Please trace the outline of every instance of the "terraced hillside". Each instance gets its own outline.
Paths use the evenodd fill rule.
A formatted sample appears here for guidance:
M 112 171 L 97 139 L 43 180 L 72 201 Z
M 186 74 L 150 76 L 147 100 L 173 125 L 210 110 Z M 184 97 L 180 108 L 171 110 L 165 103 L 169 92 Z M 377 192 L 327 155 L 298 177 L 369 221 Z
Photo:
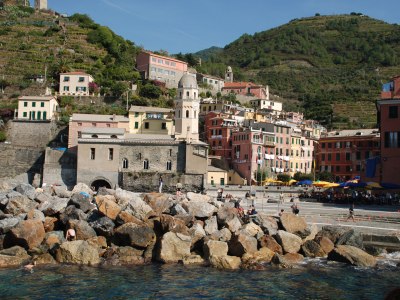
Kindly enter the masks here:
M 58 73 L 73 70 L 83 70 L 93 75 L 98 83 L 105 87 L 111 88 L 117 81 L 134 81 L 139 75 L 134 69 L 136 54 L 138 50 L 132 42 L 126 41 L 113 33 L 107 28 L 97 25 L 86 16 L 78 15 L 71 18 L 64 18 L 52 14 L 38 13 L 28 8 L 20 8 L 12 7 L 5 10 L 0 10 L 0 75 L 1 85 L 6 87 L 3 99 L 14 98 L 20 94 L 38 94 L 44 92 L 44 86 L 57 88 Z M 39 75 L 46 76 L 46 84 L 34 84 L 30 78 Z M 90 40 L 90 36 L 100 36 L 98 40 Z M 113 52 L 110 48 L 112 43 L 118 50 Z M 106 34 L 106 37 L 101 35 L 100 31 Z

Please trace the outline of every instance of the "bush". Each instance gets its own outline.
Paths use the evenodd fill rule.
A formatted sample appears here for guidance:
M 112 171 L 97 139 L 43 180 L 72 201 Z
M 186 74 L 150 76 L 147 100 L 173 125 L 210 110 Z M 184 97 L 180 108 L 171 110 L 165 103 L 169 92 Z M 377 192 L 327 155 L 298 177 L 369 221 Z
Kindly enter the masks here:
M 277 177 L 277 179 L 283 182 L 289 182 L 290 180 L 290 175 L 286 174 L 278 174 Z
M 7 137 L 5 132 L 4 131 L 0 131 L 0 142 L 2 142 L 6 141 Z

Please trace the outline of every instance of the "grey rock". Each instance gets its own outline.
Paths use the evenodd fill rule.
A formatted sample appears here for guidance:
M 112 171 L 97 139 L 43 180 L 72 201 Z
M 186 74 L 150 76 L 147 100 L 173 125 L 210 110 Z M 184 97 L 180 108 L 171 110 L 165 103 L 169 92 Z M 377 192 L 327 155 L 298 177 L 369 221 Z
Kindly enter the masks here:
M 72 194 L 72 192 L 67 190 L 66 187 L 62 186 L 53 186 L 53 189 L 56 196 L 60 198 L 70 198 Z
M 68 204 L 71 205 L 73 205 L 80 209 L 85 213 L 89 212 L 91 210 L 96 207 L 91 203 L 92 197 L 88 194 L 76 193 L 72 195 Z M 85 196 L 88 195 L 89 195 L 89 197 Z
M 69 220 L 81 220 L 86 221 L 87 219 L 87 215 L 81 210 L 77 208 L 73 205 L 70 205 L 64 209 L 60 215 L 59 219 L 64 225 L 68 223 Z
M 37 204 L 35 201 L 30 200 L 27 196 L 19 195 L 20 196 L 15 196 L 11 198 L 9 198 L 9 201 L 5 209 L 5 212 L 8 213 L 15 215 L 28 212 L 32 209 L 36 208 Z
M 13 218 L 8 218 L 1 220 L 0 221 L 0 234 L 4 234 L 8 232 L 8 231 L 16 226 L 17 226 L 20 221 L 21 220 L 15 217 L 11 217 Z
M 40 210 L 46 215 L 44 216 L 51 216 L 55 215 L 65 208 L 66 208 L 69 201 L 69 198 L 62 198 L 54 197 L 52 200 L 41 203 L 38 208 Z
M 243 233 L 239 233 L 234 235 L 228 244 L 229 246 L 229 254 L 235 256 L 241 257 L 243 254 L 247 253 L 251 254 L 257 251 L 257 241 L 255 238 Z
M 179 233 L 169 232 L 164 234 L 161 240 L 160 245 L 158 258 L 161 262 L 168 263 L 175 263 L 181 261 L 185 258 L 190 256 L 191 237 Z
M 296 253 L 299 251 L 302 244 L 302 239 L 298 236 L 294 234 L 281 230 L 279 230 L 276 236 L 276 239 L 281 246 L 282 246 L 284 253 Z
M 56 251 L 56 260 L 61 263 L 86 264 L 91 265 L 95 265 L 101 262 L 100 261 L 97 248 L 91 245 L 87 242 L 82 240 L 78 240 L 76 241 L 66 242 L 60 245 L 60 246 Z
M 217 217 L 215 216 L 213 216 L 206 220 L 205 219 L 205 224 L 204 229 L 207 235 L 212 234 L 217 231 L 218 231 Z
M 261 212 L 259 212 L 256 216 L 252 218 L 252 221 L 256 224 L 261 227 L 261 228 L 265 234 L 274 235 L 277 233 L 278 229 L 278 224 L 275 218 Z
M 88 224 L 96 231 L 97 235 L 98 235 L 106 237 L 111 237 L 113 234 L 114 229 L 115 225 L 113 221 L 110 218 L 106 217 L 102 217 Z
M 126 246 L 139 247 L 144 248 L 155 243 L 156 239 L 156 235 L 152 228 L 143 225 L 139 225 L 132 223 L 126 223 L 116 229 L 114 234 L 115 238 L 115 244 L 122 246 Z
M 15 191 L 16 191 L 23 195 L 28 197 L 29 199 L 34 200 L 35 198 L 36 193 L 35 188 L 30 185 L 25 183 L 21 183 L 15 187 Z
M 218 209 L 214 206 L 206 202 L 197 200 L 196 201 L 192 201 L 184 203 L 182 205 L 189 213 L 190 214 L 198 218 L 208 218 L 212 216 L 217 210 Z
M 361 233 L 357 232 L 354 231 L 354 229 L 350 229 L 350 230 L 346 232 L 341 236 L 339 238 L 336 243 L 336 245 L 348 245 L 353 246 L 358 248 L 363 249 L 363 237 Z
M 46 221 L 45 220 L 45 217 L 43 213 L 39 210 L 35 209 L 32 210 L 27 213 L 27 219 L 36 219 L 41 221 L 42 222 Z
M 68 224 L 69 226 L 67 227 L 74 229 L 76 233 L 76 239 L 79 240 L 87 240 L 97 236 L 96 232 L 95 231 L 86 221 L 80 220 L 69 220 Z

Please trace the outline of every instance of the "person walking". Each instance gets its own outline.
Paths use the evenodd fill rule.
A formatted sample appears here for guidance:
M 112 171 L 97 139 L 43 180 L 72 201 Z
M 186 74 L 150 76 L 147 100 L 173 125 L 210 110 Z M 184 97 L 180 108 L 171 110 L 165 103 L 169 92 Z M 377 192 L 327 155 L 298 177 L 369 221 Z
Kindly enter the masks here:
M 352 221 L 355 222 L 354 213 L 354 204 L 352 204 L 349 209 L 349 215 L 347 219 L 345 220 L 348 221 L 350 219 L 354 220 Z
M 163 179 L 161 175 L 160 174 L 159 181 L 159 193 L 162 193 Z

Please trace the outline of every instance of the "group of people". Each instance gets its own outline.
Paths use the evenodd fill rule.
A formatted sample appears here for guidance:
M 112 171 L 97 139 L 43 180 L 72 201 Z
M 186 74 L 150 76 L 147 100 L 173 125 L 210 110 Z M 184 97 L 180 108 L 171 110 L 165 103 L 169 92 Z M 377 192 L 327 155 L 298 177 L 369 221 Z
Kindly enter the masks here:
M 234 207 L 235 207 L 237 211 L 237 215 L 241 218 L 243 219 L 247 217 L 252 216 L 257 214 L 257 212 L 254 205 L 251 205 L 249 209 L 248 209 L 246 213 L 244 209 L 240 204 L 240 201 L 235 201 Z

